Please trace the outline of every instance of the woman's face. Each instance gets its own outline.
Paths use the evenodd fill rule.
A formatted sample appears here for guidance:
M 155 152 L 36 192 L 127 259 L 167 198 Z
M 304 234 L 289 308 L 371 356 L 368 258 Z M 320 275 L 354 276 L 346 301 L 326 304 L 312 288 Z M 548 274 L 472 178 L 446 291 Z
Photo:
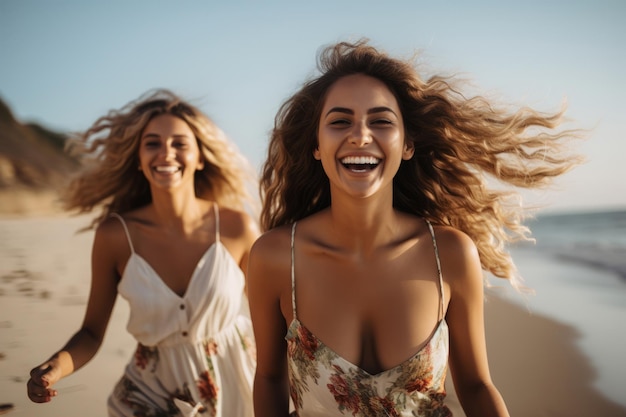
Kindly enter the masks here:
M 402 159 L 410 159 L 413 155 L 413 144 L 405 144 L 403 119 L 396 98 L 383 82 L 375 78 L 361 74 L 342 77 L 332 85 L 328 91 L 319 121 L 318 138 L 318 146 L 314 152 L 314 157 L 320 160 L 333 188 L 358 197 L 367 197 L 376 193 L 382 189 L 391 193 L 393 178 L 397 172 Z
M 194 185 L 194 174 L 196 170 L 201 170 L 204 166 L 197 141 L 193 132 L 185 121 L 175 116 L 168 114 L 164 114 L 155 117 L 147 124 L 142 133 L 140 141 L 139 154 L 140 168 L 153 189 L 157 188 L 170 189 L 186 184 Z

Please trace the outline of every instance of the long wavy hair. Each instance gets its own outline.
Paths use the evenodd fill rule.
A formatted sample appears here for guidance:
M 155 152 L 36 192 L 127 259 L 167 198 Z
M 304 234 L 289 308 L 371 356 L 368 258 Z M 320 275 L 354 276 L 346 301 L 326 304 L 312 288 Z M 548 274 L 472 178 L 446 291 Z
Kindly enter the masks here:
M 402 162 L 393 182 L 393 204 L 396 209 L 428 219 L 434 223 L 451 226 L 465 232 L 477 245 L 483 268 L 499 277 L 511 279 L 514 286 L 519 283 L 513 262 L 505 247 L 508 242 L 529 239 L 529 230 L 522 222 L 526 215 L 521 205 L 518 192 L 488 185 L 487 175 L 501 183 L 524 188 L 534 188 L 549 184 L 549 180 L 566 172 L 580 161 L 579 157 L 563 154 L 566 139 L 579 136 L 575 130 L 555 131 L 561 122 L 564 109 L 552 114 L 545 114 L 526 107 L 510 111 L 503 106 L 497 107 L 481 96 L 467 98 L 454 86 L 460 82 L 452 77 L 433 76 L 425 81 L 419 76 L 413 62 L 393 58 L 369 45 L 366 39 L 355 43 L 342 42 L 323 49 L 319 56 L 318 68 L 320 75 L 305 82 L 301 89 L 284 103 L 277 114 L 269 145 L 267 158 L 262 168 L 260 188 L 262 198 L 261 225 L 264 230 L 291 223 L 324 209 L 331 204 L 329 181 L 320 163 L 313 158 L 319 122 L 327 91 L 340 78 L 354 74 L 363 74 L 382 80 L 396 97 L 405 124 L 405 140 L 412 142 L 415 148 L 414 158 Z
M 70 183 L 64 195 L 65 209 L 81 212 L 91 212 L 95 207 L 102 207 L 100 214 L 92 221 L 91 228 L 95 226 L 112 212 L 123 213 L 149 204 L 152 200 L 149 184 L 143 173 L 139 170 L 139 148 L 142 131 L 154 117 L 165 114 L 173 115 L 185 121 L 193 132 L 205 163 L 203 170 L 195 172 L 195 193 L 197 197 L 216 202 L 220 205 L 240 210 L 249 209 L 255 205 L 249 191 L 254 188 L 254 172 L 248 162 L 215 124 L 197 108 L 186 102 L 170 91 L 160 89 L 150 91 L 135 101 L 129 103 L 119 110 L 112 110 L 106 115 L 98 119 L 88 130 L 74 136 L 69 143 L 70 151 L 81 155 L 84 168 Z

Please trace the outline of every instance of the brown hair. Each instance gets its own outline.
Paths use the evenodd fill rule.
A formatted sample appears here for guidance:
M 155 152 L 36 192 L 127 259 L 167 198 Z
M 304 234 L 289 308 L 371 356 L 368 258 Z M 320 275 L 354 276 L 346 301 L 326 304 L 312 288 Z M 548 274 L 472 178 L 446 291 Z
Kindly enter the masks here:
M 488 187 L 484 173 L 503 183 L 526 188 L 534 188 L 547 184 L 550 179 L 565 173 L 581 159 L 563 154 L 564 139 L 578 136 L 575 131 L 554 131 L 561 121 L 564 110 L 551 114 L 543 114 L 527 107 L 512 111 L 496 107 L 482 96 L 466 98 L 457 90 L 451 77 L 433 76 L 424 82 L 411 62 L 393 58 L 362 41 L 355 43 L 339 43 L 326 48 L 320 54 L 318 68 L 321 74 L 305 83 L 300 90 L 284 103 L 276 116 L 260 186 L 263 199 L 261 225 L 265 230 L 296 221 L 328 207 L 330 203 L 330 185 L 320 163 L 313 158 L 321 110 L 329 87 L 339 79 L 352 74 L 363 74 L 382 80 L 396 97 L 405 124 L 405 140 L 412 142 L 415 148 L 414 157 L 402 163 L 394 179 L 394 207 L 440 224 L 455 227 L 470 236 L 478 247 L 483 268 L 500 277 L 514 278 L 515 268 L 503 245 L 508 242 L 527 238 L 528 230 L 522 223 L 523 212 L 514 192 Z

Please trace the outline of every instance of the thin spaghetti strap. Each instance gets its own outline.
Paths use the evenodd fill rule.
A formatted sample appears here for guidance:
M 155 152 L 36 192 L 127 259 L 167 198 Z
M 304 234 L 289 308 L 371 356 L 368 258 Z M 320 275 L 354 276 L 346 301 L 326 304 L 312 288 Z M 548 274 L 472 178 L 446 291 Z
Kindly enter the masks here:
M 215 219 L 215 227 L 216 231 L 215 236 L 216 243 L 220 241 L 219 212 L 219 208 L 216 202 L 213 206 L 214 207 Z
M 131 250 L 131 253 L 135 253 L 134 248 L 125 220 L 119 214 L 115 213 L 110 213 L 110 216 L 119 219 L 125 231 L 126 236 Z
M 293 319 L 297 319 L 296 309 L 295 286 L 295 248 L 294 250 L 296 223 L 295 221 L 292 227 L 291 238 L 291 292 L 293 315 Z
M 444 315 L 444 300 L 445 302 L 444 291 L 443 280 L 440 260 L 439 255 L 438 248 L 434 231 L 434 229 L 430 221 L 426 219 L 426 222 L 428 226 L 432 239 L 436 260 L 438 276 L 441 296 L 440 309 L 441 318 L 443 319 Z

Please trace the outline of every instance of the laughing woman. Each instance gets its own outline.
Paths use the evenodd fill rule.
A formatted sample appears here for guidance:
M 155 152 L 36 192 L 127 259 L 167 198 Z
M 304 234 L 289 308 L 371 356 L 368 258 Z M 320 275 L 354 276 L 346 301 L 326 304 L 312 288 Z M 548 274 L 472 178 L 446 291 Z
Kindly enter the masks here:
M 570 134 L 554 130 L 561 114 L 543 115 L 527 108 L 510 114 L 479 97 L 467 99 L 456 92 L 452 80 L 436 77 L 423 82 L 411 64 L 388 56 L 363 42 L 355 44 L 341 43 L 327 48 L 321 56 L 321 75 L 309 81 L 283 105 L 277 117 L 261 182 L 264 201 L 260 221 L 265 232 L 251 250 L 249 269 L 250 305 L 259 356 L 254 391 L 256 417 L 288 416 L 289 393 L 297 416 L 451 416 L 445 401 L 444 381 L 449 366 L 458 396 L 467 416 L 508 416 L 505 402 L 491 379 L 486 352 L 483 317 L 483 269 L 503 278 L 514 278 L 514 265 L 502 245 L 525 234 L 518 207 L 507 205 L 506 193 L 489 189 L 483 178 L 486 173 L 507 184 L 534 188 L 570 169 L 576 161 L 560 153 L 560 144 Z
M 258 233 L 258 227 L 244 210 L 249 200 L 246 190 L 246 163 L 215 125 L 196 108 L 169 92 L 162 90 L 99 119 L 81 138 L 89 159 L 85 164 L 87 170 L 70 185 L 67 202 L 68 208 L 86 212 L 98 206 L 104 209 L 92 224 L 96 228 L 92 254 L 92 278 L 90 295 L 82 327 L 61 350 L 32 370 L 27 386 L 29 398 L 35 402 L 49 402 L 58 392 L 52 387 L 58 380 L 74 372 L 91 360 L 100 346 L 118 293 L 130 303 L 130 315 L 127 328 L 138 342 L 137 350 L 108 400 L 109 416 L 221 416 L 252 417 L 252 383 L 256 361 L 250 320 L 240 314 L 249 250 Z

